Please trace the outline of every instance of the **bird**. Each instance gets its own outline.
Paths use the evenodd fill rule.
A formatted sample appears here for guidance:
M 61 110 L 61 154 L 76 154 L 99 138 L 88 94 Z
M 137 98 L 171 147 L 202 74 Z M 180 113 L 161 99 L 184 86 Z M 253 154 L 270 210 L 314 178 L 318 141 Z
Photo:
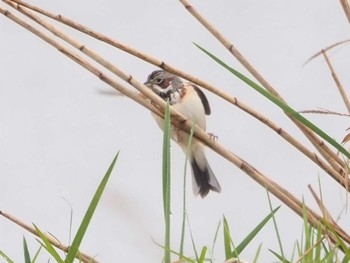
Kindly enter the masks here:
M 168 101 L 173 108 L 191 120 L 197 125 L 204 130 L 206 129 L 206 115 L 210 115 L 211 111 L 208 100 L 204 93 L 197 86 L 190 82 L 184 83 L 179 77 L 164 70 L 154 70 L 148 77 L 144 85 L 150 89 L 161 98 L 165 101 Z M 203 198 L 207 196 L 210 191 L 221 193 L 221 187 L 210 166 L 205 155 L 204 144 L 194 137 L 193 136 L 188 154 L 188 156 L 192 172 L 192 184 L 193 192 L 195 196 L 199 195 Z M 171 137 L 181 148 L 186 153 L 187 151 L 189 139 L 189 134 L 173 125 L 171 125 Z M 158 125 L 164 131 L 164 119 L 153 113 L 152 114 Z

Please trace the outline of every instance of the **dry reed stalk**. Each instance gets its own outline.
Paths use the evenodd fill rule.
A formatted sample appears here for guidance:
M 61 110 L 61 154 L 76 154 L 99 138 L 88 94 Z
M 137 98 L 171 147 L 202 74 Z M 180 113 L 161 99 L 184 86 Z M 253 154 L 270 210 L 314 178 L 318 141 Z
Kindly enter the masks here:
M 298 214 L 302 216 L 303 206 L 304 208 L 304 204 L 280 186 L 265 176 L 252 166 L 214 141 L 202 130 L 198 128 L 195 132 L 195 136 L 215 151 L 238 167 L 260 184 L 265 187 L 273 194 Z M 8 11 L 0 8 L 0 12 L 6 16 L 30 31 L 48 43 L 56 48 L 64 54 L 97 76 L 103 81 L 115 88 L 124 93 L 127 90 L 127 96 L 131 95 L 129 91 L 112 79 L 105 75 L 95 67 L 79 56 L 61 45 L 56 41 L 31 26 Z M 189 132 L 192 126 L 191 121 L 185 119 L 181 116 L 171 109 L 173 117 L 177 117 L 172 121 L 174 125 Z M 309 208 L 307 208 L 308 217 L 310 221 L 310 223 L 316 226 L 321 223 L 321 217 Z M 143 103 L 137 100 L 140 98 L 131 92 L 133 96 L 129 96 L 138 102 L 150 110 L 159 114 L 159 111 L 148 103 Z M 159 97 L 154 94 L 146 94 L 146 96 L 150 95 L 149 98 L 154 101 Z M 350 244 L 350 237 L 342 234 L 340 236 L 347 242 Z M 133 78 L 129 75 L 128 82 L 133 85 L 130 81 Z M 164 101 L 161 101 L 160 106 L 164 108 Z
M 340 81 L 340 80 L 333 67 L 327 54 L 325 50 L 322 50 L 322 54 L 325 60 L 333 78 L 335 82 L 339 92 L 348 111 L 349 114 L 350 112 L 350 102 L 346 92 Z
M 222 44 L 225 48 L 229 50 L 232 55 L 243 65 L 266 90 L 280 99 L 284 102 L 285 101 L 280 95 L 263 77 L 235 47 L 232 42 L 231 42 L 226 38 L 211 24 L 190 4 L 188 0 L 179 0 L 184 6 L 188 12 L 192 15 Z M 343 171 L 345 166 L 343 161 L 314 133 L 308 128 L 295 119 L 291 114 L 285 113 L 299 128 L 306 136 L 314 146 L 321 154 L 327 161 L 334 160 L 330 164 L 334 169 L 338 169 L 340 167 Z M 339 167 L 334 165 L 334 161 L 340 165 Z
M 350 23 L 350 8 L 348 0 L 340 0 L 340 2 L 341 4 L 345 14 L 349 23 Z
M 339 183 L 349 190 L 349 185 L 345 185 L 346 181 L 342 175 L 344 170 L 331 159 L 327 161 L 333 165 L 330 166 L 314 153 L 308 149 L 287 132 L 267 118 L 247 105 L 241 102 L 236 98 L 228 95 L 217 88 L 203 81 L 180 70 L 162 61 L 137 50 L 99 33 L 93 30 L 75 22 L 72 20 L 61 15 L 57 15 L 32 5 L 19 0 L 11 0 L 11 1 L 35 11 L 71 27 L 122 50 L 128 53 L 175 74 L 205 88 L 220 97 L 241 109 L 272 129 L 279 135 L 304 154 Z M 24 12 L 23 9 L 17 8 L 19 11 Z
M 345 233 L 345 232 L 336 222 L 331 215 L 327 209 L 324 205 L 322 198 L 322 193 L 320 189 L 320 197 L 318 197 L 316 193 L 313 189 L 311 185 L 308 185 L 308 187 L 311 193 L 323 215 L 323 217 L 327 223 L 330 222 L 332 222 L 332 227 L 336 226 L 339 229 L 337 230 Z M 317 243 L 320 241 L 325 238 L 329 244 L 329 245 L 334 244 L 334 240 L 333 239 L 334 237 L 329 235 L 329 232 L 326 232 L 326 236 L 325 234 Z M 341 246 L 338 248 L 344 252 L 343 248 Z M 314 247 L 317 245 L 315 244 L 313 247 Z
M 314 252 L 314 248 L 316 248 L 316 246 L 317 246 L 322 242 L 325 237 L 326 236 L 322 236 L 316 243 L 315 241 L 315 244 L 307 249 L 295 262 L 296 263 L 298 263 L 302 261 L 309 253 L 313 253 Z
M 338 77 L 333 67 L 327 54 L 327 51 L 329 51 L 334 48 L 344 44 L 348 43 L 350 40 L 344 40 L 331 45 L 312 56 L 307 62 L 309 62 L 320 55 L 322 55 L 325 60 L 328 67 L 335 82 L 339 92 L 348 111 L 350 114 L 350 101 L 347 94 Z M 344 182 L 346 186 L 347 191 L 349 191 L 349 181 L 350 181 L 348 169 L 345 169 L 344 180 Z M 341 143 L 344 143 L 344 139 L 343 142 Z
M 332 49 L 341 45 L 346 44 L 350 42 L 350 39 L 345 39 L 347 40 L 340 41 L 329 46 L 323 49 L 310 57 L 304 64 L 304 65 L 308 63 L 312 60 L 316 58 L 321 55 L 322 55 L 323 50 L 325 52 L 326 52 Z
M 350 114 L 337 112 L 326 109 L 321 109 L 323 108 L 316 110 L 303 110 L 298 112 L 301 113 L 306 113 L 317 114 L 334 115 L 341 116 L 350 117 Z
M 335 83 L 346 107 L 349 113 L 350 113 L 350 102 L 347 94 L 346 93 L 344 88 L 340 81 L 338 76 L 333 67 L 327 55 L 326 51 L 322 50 L 322 54 L 326 62 L 329 69 L 330 70 Z M 349 187 L 348 184 L 350 180 L 349 176 L 345 176 L 346 183 L 347 187 Z M 346 188 L 347 191 L 349 191 L 349 188 Z
M 40 236 L 32 225 L 27 224 L 19 219 L 3 211 L 0 211 L 0 215 L 21 227 L 34 235 L 40 238 Z M 69 246 L 64 245 L 56 239 L 51 236 L 51 235 L 44 233 L 43 233 L 49 242 L 54 246 L 64 252 L 68 252 L 69 250 Z M 76 256 L 77 259 L 81 259 L 84 263 L 98 263 L 98 261 L 92 257 L 84 253 L 80 252 L 78 252 Z
M 316 193 L 313 189 L 311 185 L 308 185 L 308 187 L 312 195 L 316 202 L 319 207 L 320 210 L 323 215 L 323 217 L 327 219 L 328 221 L 334 223 L 332 224 L 336 224 L 336 223 L 329 212 L 324 205 L 322 198 L 322 196 L 318 197 Z
M 332 222 L 332 225 L 330 226 L 334 227 L 335 226 L 338 230 L 339 231 L 345 232 L 336 222 L 333 218 L 332 216 L 325 206 L 322 199 L 322 195 L 321 197 L 318 197 L 316 193 L 313 189 L 311 185 L 308 185 L 308 187 L 320 210 L 323 215 L 323 218 L 326 219 L 327 222 Z

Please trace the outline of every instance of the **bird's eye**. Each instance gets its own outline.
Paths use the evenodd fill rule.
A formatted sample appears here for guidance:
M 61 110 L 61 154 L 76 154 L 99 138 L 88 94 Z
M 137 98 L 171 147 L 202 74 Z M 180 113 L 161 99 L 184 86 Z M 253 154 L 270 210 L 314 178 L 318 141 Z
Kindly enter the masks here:
M 162 78 L 157 78 L 156 81 L 157 84 L 163 83 L 161 82 L 163 81 Z

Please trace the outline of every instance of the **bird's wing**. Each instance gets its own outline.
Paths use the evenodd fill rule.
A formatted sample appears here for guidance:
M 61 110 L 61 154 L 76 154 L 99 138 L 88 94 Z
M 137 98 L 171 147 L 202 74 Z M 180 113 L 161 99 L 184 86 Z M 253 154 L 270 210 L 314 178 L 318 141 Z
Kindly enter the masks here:
M 203 92 L 200 88 L 192 84 L 192 85 L 200 98 L 204 108 L 205 112 L 206 115 L 210 115 L 211 113 L 211 111 L 208 99 L 207 98 Z

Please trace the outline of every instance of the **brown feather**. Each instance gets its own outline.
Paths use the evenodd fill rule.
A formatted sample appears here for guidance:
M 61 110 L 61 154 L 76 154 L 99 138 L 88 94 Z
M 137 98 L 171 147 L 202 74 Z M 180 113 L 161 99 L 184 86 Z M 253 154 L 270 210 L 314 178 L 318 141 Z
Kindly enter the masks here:
M 196 86 L 192 84 L 192 85 L 200 98 L 204 108 L 205 112 L 206 115 L 210 115 L 211 113 L 211 111 L 208 99 L 207 98 L 201 89 Z

